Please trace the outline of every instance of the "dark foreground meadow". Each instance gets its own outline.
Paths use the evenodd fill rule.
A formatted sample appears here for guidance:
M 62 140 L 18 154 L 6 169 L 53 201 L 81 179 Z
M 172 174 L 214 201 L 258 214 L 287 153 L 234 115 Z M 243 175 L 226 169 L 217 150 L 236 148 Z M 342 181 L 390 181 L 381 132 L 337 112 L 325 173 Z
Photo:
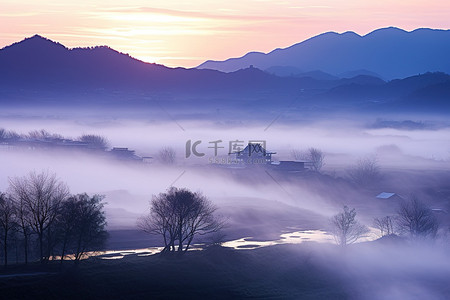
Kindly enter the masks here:
M 157 255 L 144 257 L 126 256 L 120 260 L 105 260 L 94 258 L 84 261 L 77 267 L 67 262 L 61 269 L 58 263 L 45 266 L 13 267 L 2 271 L 0 277 L 0 294 L 2 299 L 221 299 L 448 299 L 450 295 L 448 261 L 439 261 L 449 257 L 445 252 L 437 251 L 434 256 L 425 254 L 433 247 L 420 248 L 413 251 L 408 243 L 400 239 L 384 238 L 380 241 L 354 245 L 344 250 L 332 245 L 322 245 L 314 243 L 307 243 L 300 245 L 281 245 L 251 250 L 234 250 L 217 246 L 213 246 L 203 251 L 192 251 L 181 257 L 164 257 Z M 17 276 L 13 274 L 47 272 L 37 276 Z
M 172 299 L 227 299 L 250 298 L 283 299 L 344 299 L 349 297 L 341 282 L 315 263 L 309 254 L 306 246 L 301 255 L 295 253 L 298 247 L 274 247 L 250 251 L 239 251 L 216 247 L 203 251 L 195 251 L 181 257 L 162 257 L 157 255 L 146 257 L 128 256 L 121 260 L 106 260 L 92 259 L 83 262 L 77 267 L 66 265 L 59 274 L 57 265 L 47 266 L 41 270 L 51 274 L 31 276 L 0 277 L 0 291 L 3 299 Z M 8 273 L 20 271 L 11 269 Z
M 4 275 L 29 271 L 12 269 L 0 274 L 0 292 L 3 299 L 179 299 L 228 299 L 249 298 L 290 299 L 334 299 L 347 298 L 348 294 L 341 282 L 313 262 L 306 247 L 301 255 L 294 254 L 298 247 L 274 247 L 250 251 L 239 251 L 218 247 L 214 247 L 204 251 L 193 251 L 181 257 L 162 257 L 158 255 L 146 257 L 128 256 L 120 260 L 109 260 L 91 259 L 83 262 L 77 267 L 65 265 L 60 272 L 57 264 L 41 267 L 34 267 L 32 272 L 48 272 L 47 275 L 5 277 Z

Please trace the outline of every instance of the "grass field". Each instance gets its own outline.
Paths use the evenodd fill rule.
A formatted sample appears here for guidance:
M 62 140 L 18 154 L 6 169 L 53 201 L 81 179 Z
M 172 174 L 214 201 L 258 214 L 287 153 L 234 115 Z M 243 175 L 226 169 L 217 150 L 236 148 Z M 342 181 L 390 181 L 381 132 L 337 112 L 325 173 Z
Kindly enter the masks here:
M 258 250 L 237 251 L 219 247 L 211 248 L 205 251 L 195 251 L 180 257 L 162 257 L 157 255 L 148 257 L 128 256 L 120 260 L 109 260 L 91 259 L 83 262 L 77 267 L 67 263 L 59 273 L 59 264 L 43 266 L 15 267 L 2 272 L 10 276 L 0 278 L 0 291 L 2 299 L 182 299 L 233 299 L 252 298 L 275 299 L 343 299 L 348 298 L 345 291 L 338 280 L 310 261 L 309 250 L 302 246 L 302 255 L 294 255 L 293 247 L 276 247 Z M 49 272 L 33 276 L 12 276 L 13 273 Z
M 147 256 L 127 255 L 118 260 L 104 260 L 97 257 L 81 262 L 78 266 L 66 261 L 62 268 L 58 262 L 45 265 L 33 264 L 28 266 L 16 265 L 0 271 L 0 299 L 184 299 L 367 299 L 371 300 L 390 299 L 413 299 L 442 300 L 450 298 L 450 287 L 447 282 L 450 277 L 450 262 L 447 248 L 436 245 L 414 245 L 401 239 L 392 241 L 381 240 L 352 245 L 345 250 L 334 245 L 311 242 L 279 245 L 250 250 L 235 250 L 214 245 L 202 251 L 191 251 L 182 256 L 165 256 L 157 255 Z

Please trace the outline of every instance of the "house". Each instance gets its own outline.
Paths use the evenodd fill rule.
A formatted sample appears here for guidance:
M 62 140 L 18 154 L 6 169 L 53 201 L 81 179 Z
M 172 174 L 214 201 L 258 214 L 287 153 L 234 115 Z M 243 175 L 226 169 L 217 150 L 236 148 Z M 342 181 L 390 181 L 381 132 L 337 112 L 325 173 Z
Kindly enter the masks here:
M 441 208 L 431 208 L 431 211 L 436 214 L 440 215 L 444 215 L 447 214 L 447 211 Z
M 397 194 L 396 193 L 388 192 L 382 192 L 376 196 L 377 199 L 388 200 L 402 200 L 403 198 Z
M 154 158 L 149 156 L 144 156 L 143 158 L 142 156 L 142 160 L 144 163 L 148 163 L 149 164 L 154 162 Z
M 134 150 L 130 150 L 127 148 L 118 147 L 114 147 L 113 149 L 109 151 L 111 155 L 113 155 L 116 159 L 123 160 L 142 161 L 142 158 L 136 155 Z
M 0 150 L 13 150 L 17 147 L 6 142 L 0 142 Z
M 280 161 L 278 162 L 272 162 L 272 166 L 277 170 L 279 171 L 292 172 L 301 172 L 306 170 L 305 167 L 305 162 L 301 161 Z
M 272 154 L 276 154 L 276 152 L 270 152 L 265 149 L 262 143 L 255 143 L 249 142 L 247 146 L 242 150 L 235 152 L 229 153 L 229 155 L 234 156 L 236 162 L 250 165 L 263 164 L 272 164 Z
M 81 149 L 79 150 L 84 150 L 89 148 L 89 144 L 83 142 L 71 140 L 72 139 L 64 139 L 62 140 L 57 142 L 56 145 L 57 146 L 66 149 L 72 149 L 76 150 Z

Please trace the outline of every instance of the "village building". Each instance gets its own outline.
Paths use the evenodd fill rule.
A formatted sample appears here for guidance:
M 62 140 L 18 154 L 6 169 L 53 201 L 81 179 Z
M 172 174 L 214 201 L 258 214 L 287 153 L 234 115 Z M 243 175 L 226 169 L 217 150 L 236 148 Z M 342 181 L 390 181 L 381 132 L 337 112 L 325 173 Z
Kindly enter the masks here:
M 230 156 L 234 156 L 235 161 L 238 163 L 248 165 L 267 165 L 272 163 L 272 155 L 277 153 L 273 152 L 267 151 L 264 147 L 262 143 L 255 143 L 249 142 L 247 146 L 242 150 L 230 153 L 229 154 Z
M 403 200 L 403 198 L 397 194 L 396 193 L 388 192 L 382 192 L 375 197 L 376 199 L 385 200 Z
M 277 170 L 287 172 L 302 172 L 306 170 L 305 166 L 305 162 L 301 161 L 279 161 L 277 162 L 272 162 L 272 167 L 273 167 Z
M 129 150 L 128 148 L 118 147 L 114 147 L 109 151 L 112 156 L 113 154 L 113 157 L 119 160 L 127 160 L 142 161 L 142 158 L 136 155 L 134 150 Z

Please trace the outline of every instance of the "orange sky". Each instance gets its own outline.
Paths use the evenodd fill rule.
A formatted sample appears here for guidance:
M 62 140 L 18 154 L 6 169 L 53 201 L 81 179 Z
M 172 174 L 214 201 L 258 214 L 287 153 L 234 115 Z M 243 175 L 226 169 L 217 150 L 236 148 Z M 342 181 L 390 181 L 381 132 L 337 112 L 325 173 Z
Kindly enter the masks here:
M 395 26 L 408 30 L 424 27 L 450 29 L 450 1 L 430 0 L 389 1 L 385 0 L 370 1 L 360 0 L 341 1 L 333 0 L 229 0 L 225 1 L 203 0 L 159 0 L 145 1 L 141 0 L 121 1 L 114 0 L 88 1 L 83 0 L 71 1 L 32 1 L 0 0 L 0 48 L 37 33 L 70 47 L 83 46 L 106 45 L 145 61 L 161 63 L 170 66 L 193 67 L 208 59 L 222 60 L 231 57 L 241 56 L 250 51 L 260 51 L 267 52 L 276 48 L 286 47 L 315 35 L 328 31 L 354 31 L 360 34 L 364 34 L 381 27 Z

